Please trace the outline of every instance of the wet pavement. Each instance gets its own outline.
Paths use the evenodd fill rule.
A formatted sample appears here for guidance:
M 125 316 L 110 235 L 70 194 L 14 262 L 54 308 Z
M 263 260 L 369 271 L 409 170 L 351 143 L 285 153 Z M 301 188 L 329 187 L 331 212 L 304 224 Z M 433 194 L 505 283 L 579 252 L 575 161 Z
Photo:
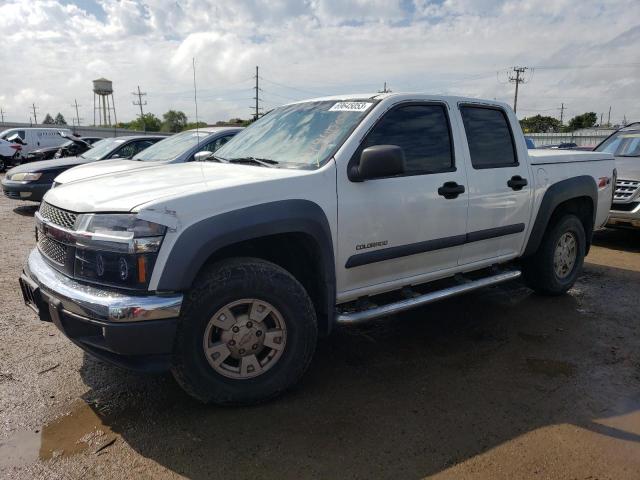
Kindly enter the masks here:
M 309 372 L 295 391 L 265 405 L 248 408 L 204 407 L 182 393 L 169 375 L 145 376 L 124 371 L 88 357 L 49 324 L 41 323 L 22 303 L 16 278 L 33 243 L 33 209 L 4 198 L 0 199 L 0 244 L 2 248 L 0 338 L 0 478 L 9 478 L 247 478 L 513 478 L 640 479 L 640 232 L 606 231 L 598 234 L 578 284 L 565 297 L 538 297 L 518 283 L 487 289 L 359 328 L 342 328 L 321 342 Z

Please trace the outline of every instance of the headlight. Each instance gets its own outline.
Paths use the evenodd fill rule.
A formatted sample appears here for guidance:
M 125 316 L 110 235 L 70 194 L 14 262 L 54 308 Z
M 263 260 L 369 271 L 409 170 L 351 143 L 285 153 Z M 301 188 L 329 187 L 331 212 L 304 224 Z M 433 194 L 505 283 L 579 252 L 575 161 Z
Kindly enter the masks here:
M 23 173 L 16 173 L 12 175 L 11 176 L 10 180 L 15 181 L 22 181 L 26 182 L 38 180 L 42 175 L 42 173 L 25 172 Z
M 76 240 L 74 272 L 75 276 L 99 283 L 132 288 L 142 288 L 147 286 L 158 252 L 166 231 L 165 226 L 143 220 L 132 214 L 82 214 L 77 219 L 75 236 Z

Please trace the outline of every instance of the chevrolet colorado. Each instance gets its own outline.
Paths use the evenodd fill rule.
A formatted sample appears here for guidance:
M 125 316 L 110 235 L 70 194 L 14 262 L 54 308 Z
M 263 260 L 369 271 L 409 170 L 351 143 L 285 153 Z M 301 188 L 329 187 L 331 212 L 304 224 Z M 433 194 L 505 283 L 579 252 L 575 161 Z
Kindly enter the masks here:
M 293 103 L 277 108 L 234 137 L 205 162 L 179 164 L 113 174 L 62 185 L 48 192 L 36 216 L 37 247 L 31 252 L 20 280 L 25 301 L 44 321 L 52 321 L 72 341 L 95 356 L 122 366 L 150 371 L 169 369 L 186 392 L 206 403 L 245 404 L 271 399 L 297 382 L 312 359 L 318 335 L 327 335 L 336 324 L 355 324 L 520 277 L 539 294 L 562 295 L 574 284 L 590 246 L 593 231 L 606 223 L 615 184 L 614 160 L 611 153 L 527 150 L 515 113 L 504 103 L 465 98 L 396 93 L 330 97 Z

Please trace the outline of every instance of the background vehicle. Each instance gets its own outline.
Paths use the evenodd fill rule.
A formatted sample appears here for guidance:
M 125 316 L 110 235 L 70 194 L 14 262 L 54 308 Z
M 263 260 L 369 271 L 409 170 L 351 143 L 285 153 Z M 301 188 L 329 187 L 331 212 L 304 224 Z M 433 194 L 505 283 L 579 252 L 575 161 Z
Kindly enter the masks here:
M 79 156 L 33 162 L 17 166 L 9 170 L 2 182 L 2 188 L 5 196 L 15 199 L 34 201 L 41 201 L 44 193 L 52 187 L 54 179 L 62 172 L 75 166 L 114 158 L 128 158 L 166 137 L 145 135 L 146 136 L 126 136 L 103 139 Z
M 525 135 L 525 140 L 527 148 L 530 149 L 536 149 L 535 144 L 532 138 L 530 137 L 526 137 Z
M 82 140 L 90 145 L 92 145 L 97 142 L 104 139 L 106 137 L 88 137 L 82 136 L 81 139 Z
M 616 187 L 608 223 L 608 226 L 640 228 L 640 122 L 635 122 L 616 131 L 596 147 L 594 151 L 611 153 L 615 156 L 617 175 Z
M 202 160 L 222 146 L 243 129 L 239 127 L 206 127 L 201 129 L 185 131 L 166 138 L 136 155 L 130 159 L 88 164 L 66 171 L 55 179 L 56 185 L 116 172 L 175 163 L 191 162 L 198 159 Z
M 25 156 L 32 151 L 39 148 L 50 147 L 58 147 L 67 141 L 60 135 L 60 131 L 69 134 L 73 133 L 67 128 L 12 128 L 0 132 L 0 139 L 8 140 L 12 135 L 16 134 L 20 137 L 24 144 L 21 151 L 21 157 Z
M 0 139 L 0 172 L 4 172 L 8 167 L 13 166 L 19 157 L 22 148 L 22 144 L 17 142 L 11 142 L 6 140 Z
M 541 294 L 560 295 L 575 283 L 595 230 L 606 222 L 613 192 L 614 161 L 611 154 L 527 149 L 517 118 L 509 106 L 500 102 L 465 98 L 393 93 L 323 98 L 289 104 L 269 112 L 216 152 L 208 161 L 169 165 L 137 172 L 121 172 L 70 183 L 49 191 L 36 215 L 38 246 L 30 255 L 21 282 L 25 302 L 91 354 L 120 365 L 147 370 L 170 369 L 182 387 L 200 401 L 215 403 L 254 403 L 274 397 L 296 383 L 310 363 L 318 335 L 328 335 L 335 324 L 355 324 L 523 276 L 528 285 Z
M 22 163 L 37 161 L 74 156 L 79 156 L 91 147 L 91 145 L 79 137 L 68 135 L 63 132 L 61 136 L 66 139 L 66 142 L 59 146 L 47 147 L 40 148 L 32 151 L 22 159 Z

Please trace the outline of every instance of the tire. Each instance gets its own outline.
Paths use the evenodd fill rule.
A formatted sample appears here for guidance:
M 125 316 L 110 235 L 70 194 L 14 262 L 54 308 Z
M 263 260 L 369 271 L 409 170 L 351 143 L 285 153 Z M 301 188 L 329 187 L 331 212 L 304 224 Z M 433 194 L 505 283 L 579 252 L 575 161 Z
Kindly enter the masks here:
M 212 265 L 198 276 L 186 298 L 177 331 L 171 369 L 174 378 L 188 394 L 204 403 L 223 405 L 242 405 L 260 403 L 276 397 L 294 385 L 307 369 L 315 350 L 317 338 L 317 322 L 313 304 L 303 286 L 288 272 L 275 264 L 255 258 L 237 258 L 222 261 Z M 261 343 L 255 355 L 248 350 Z M 259 319 L 264 311 L 268 312 L 265 318 Z
M 539 294 L 554 296 L 566 293 L 574 284 L 582 268 L 586 249 L 586 238 L 582 222 L 574 215 L 568 214 L 561 217 L 547 228 L 537 252 L 524 262 L 523 269 L 524 279 L 527 285 Z M 572 244 L 569 239 L 575 242 L 575 257 L 571 254 L 563 255 L 564 252 L 571 252 L 571 248 L 566 246 Z M 573 263 L 564 261 L 573 258 Z M 559 259 L 556 263 L 556 254 Z

